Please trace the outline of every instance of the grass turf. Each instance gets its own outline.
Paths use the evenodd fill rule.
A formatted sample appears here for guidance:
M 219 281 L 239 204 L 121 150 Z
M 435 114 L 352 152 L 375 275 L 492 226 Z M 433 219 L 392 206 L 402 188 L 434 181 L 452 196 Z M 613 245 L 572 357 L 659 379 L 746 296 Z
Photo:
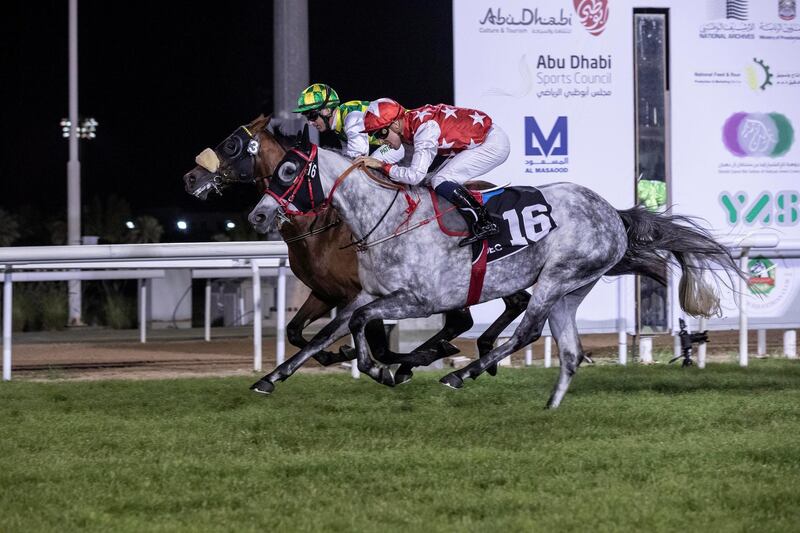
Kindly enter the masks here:
M 419 373 L 410 384 L 390 390 L 367 379 L 353 380 L 343 374 L 301 374 L 278 386 L 273 397 L 258 397 L 247 390 L 252 378 L 47 383 L 13 382 L 0 384 L 0 531 L 453 531 L 552 531 L 556 530 L 605 531 L 797 531 L 800 520 L 800 363 L 756 360 L 748 369 L 719 364 L 704 369 L 657 366 L 602 366 L 581 369 L 559 411 L 543 410 L 558 369 L 502 369 L 498 378 L 484 377 L 455 392 L 435 383 L 440 373 Z

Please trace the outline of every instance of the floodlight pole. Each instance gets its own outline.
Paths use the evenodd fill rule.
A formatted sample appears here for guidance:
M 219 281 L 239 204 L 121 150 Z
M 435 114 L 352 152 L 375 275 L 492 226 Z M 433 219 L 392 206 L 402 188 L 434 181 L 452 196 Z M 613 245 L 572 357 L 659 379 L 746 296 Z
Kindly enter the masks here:
M 308 0 L 275 0 L 273 4 L 273 26 L 274 36 L 273 40 L 274 60 L 273 75 L 274 93 L 274 117 L 284 120 L 293 119 L 302 122 L 301 118 L 290 111 L 296 106 L 298 94 L 309 84 L 309 55 Z
M 78 39 L 77 0 L 69 0 L 69 29 L 68 33 L 69 45 L 69 118 L 70 122 L 69 143 L 69 157 L 67 165 L 67 244 L 72 245 L 79 245 L 81 232 L 81 212 L 80 165 L 78 154 L 78 147 L 79 139 L 77 133 L 78 127 Z M 69 305 L 69 325 L 82 325 L 81 281 L 77 280 L 68 281 Z

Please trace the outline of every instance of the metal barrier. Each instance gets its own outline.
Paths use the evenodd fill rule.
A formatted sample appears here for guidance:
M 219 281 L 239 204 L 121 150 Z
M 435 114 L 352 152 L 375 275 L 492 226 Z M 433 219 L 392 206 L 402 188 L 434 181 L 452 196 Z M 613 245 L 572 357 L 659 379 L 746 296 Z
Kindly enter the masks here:
M 66 246 L 12 247 L 0 249 L 0 263 L 4 271 L 3 302 L 3 381 L 11 380 L 12 352 L 12 301 L 14 281 L 86 279 L 119 279 L 135 277 L 145 279 L 163 275 L 163 268 L 231 268 L 249 266 L 253 280 L 254 313 L 257 318 L 263 316 L 261 305 L 260 280 L 262 267 L 277 267 L 278 283 L 276 354 L 278 365 L 285 359 L 285 279 L 287 274 L 288 254 L 286 245 L 281 241 L 259 241 L 261 242 L 195 243 Z M 254 320 L 254 371 L 262 371 L 261 320 Z M 130 270 L 114 273 L 80 271 L 79 269 L 111 268 L 142 269 L 139 274 Z M 147 296 L 140 284 L 140 298 Z M 53 269 L 76 269 L 57 272 Z

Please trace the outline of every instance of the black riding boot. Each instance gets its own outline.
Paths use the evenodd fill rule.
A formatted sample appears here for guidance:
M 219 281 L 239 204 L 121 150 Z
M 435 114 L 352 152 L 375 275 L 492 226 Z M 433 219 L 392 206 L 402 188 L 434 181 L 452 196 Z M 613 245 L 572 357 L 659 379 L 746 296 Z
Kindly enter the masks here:
M 471 229 L 472 235 L 461 240 L 459 246 L 463 247 L 478 241 L 482 240 L 499 233 L 498 227 L 491 219 L 485 209 L 470 193 L 466 188 L 459 184 L 449 181 L 445 181 L 434 189 L 437 193 L 445 198 L 457 207 L 459 212 L 467 223 L 467 227 Z

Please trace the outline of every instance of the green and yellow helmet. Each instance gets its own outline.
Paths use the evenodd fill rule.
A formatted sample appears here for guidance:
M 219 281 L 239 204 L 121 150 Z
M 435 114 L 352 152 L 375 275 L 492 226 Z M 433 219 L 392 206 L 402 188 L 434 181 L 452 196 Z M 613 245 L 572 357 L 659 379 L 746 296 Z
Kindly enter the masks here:
M 339 105 L 340 100 L 336 91 L 326 84 L 316 83 L 311 85 L 302 91 L 298 98 L 297 107 L 292 112 L 299 113 L 303 113 L 307 111 L 325 108 L 333 108 Z

